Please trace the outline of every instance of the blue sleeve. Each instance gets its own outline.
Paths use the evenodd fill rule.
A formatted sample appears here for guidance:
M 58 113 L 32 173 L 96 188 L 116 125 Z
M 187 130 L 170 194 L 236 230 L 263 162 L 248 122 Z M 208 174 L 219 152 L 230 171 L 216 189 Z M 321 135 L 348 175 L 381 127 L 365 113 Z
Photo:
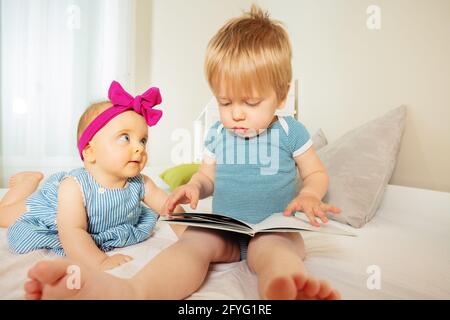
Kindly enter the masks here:
M 312 145 L 312 141 L 310 135 L 308 131 L 303 124 L 292 117 L 286 117 L 286 121 L 288 125 L 288 147 L 293 157 L 297 157 L 309 149 Z
M 205 153 L 206 153 L 213 158 L 215 158 L 216 148 L 218 140 L 218 137 L 220 133 L 218 130 L 220 123 L 218 120 L 214 125 L 211 126 L 206 135 L 204 145 L 205 149 Z

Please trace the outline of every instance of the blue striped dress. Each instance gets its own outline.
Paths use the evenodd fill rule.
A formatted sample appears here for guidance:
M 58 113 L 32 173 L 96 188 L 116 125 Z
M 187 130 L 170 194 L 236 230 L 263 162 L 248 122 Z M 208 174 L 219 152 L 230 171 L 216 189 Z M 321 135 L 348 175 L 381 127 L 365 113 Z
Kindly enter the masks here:
M 8 242 L 11 251 L 15 253 L 27 253 L 34 250 L 47 249 L 59 255 L 66 255 L 58 237 L 58 230 L 56 221 L 58 193 L 58 188 L 61 181 L 67 177 L 73 177 L 79 185 L 87 215 L 88 227 L 87 231 L 101 250 L 106 251 L 135 244 L 146 240 L 150 235 L 158 219 L 158 215 L 142 203 L 145 191 L 143 177 L 139 175 L 129 179 L 125 187 L 118 189 L 112 189 L 104 188 L 98 184 L 85 168 L 79 168 L 68 172 L 59 172 L 52 175 L 43 183 L 42 187 L 30 196 L 26 202 L 27 210 L 8 230 Z

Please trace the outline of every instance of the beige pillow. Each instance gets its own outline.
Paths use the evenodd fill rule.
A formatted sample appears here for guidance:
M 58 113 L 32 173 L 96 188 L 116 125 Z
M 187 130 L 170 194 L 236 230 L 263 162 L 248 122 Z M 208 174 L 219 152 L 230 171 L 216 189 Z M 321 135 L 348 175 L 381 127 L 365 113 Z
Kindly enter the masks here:
M 328 143 L 326 138 L 325 135 L 321 129 L 320 129 L 311 137 L 312 143 L 313 141 L 313 146 L 316 151 L 327 145 Z
M 343 210 L 339 215 L 328 214 L 329 218 L 359 228 L 363 226 L 373 218 L 379 206 L 386 187 L 393 173 L 401 143 L 406 117 L 406 106 L 401 106 L 376 119 L 369 122 L 347 133 L 343 136 L 322 148 L 317 152 L 328 171 L 330 182 L 328 192 L 322 201 L 336 205 Z

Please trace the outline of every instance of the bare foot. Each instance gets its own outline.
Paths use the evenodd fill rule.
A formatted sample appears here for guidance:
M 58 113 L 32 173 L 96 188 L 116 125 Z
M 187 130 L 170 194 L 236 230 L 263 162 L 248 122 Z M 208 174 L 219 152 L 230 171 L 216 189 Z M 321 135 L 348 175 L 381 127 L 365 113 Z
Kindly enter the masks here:
M 339 300 L 341 297 L 337 290 L 333 289 L 329 283 L 315 278 L 306 274 L 301 274 L 299 273 L 291 277 L 292 276 L 278 277 L 271 281 L 266 288 L 265 293 L 266 291 L 265 298 L 272 300 Z
M 24 183 L 30 184 L 36 188 L 39 183 L 43 178 L 43 174 L 40 172 L 21 172 L 17 174 L 16 174 L 11 177 L 10 176 L 8 187 L 10 188 L 14 187 L 19 184 Z
M 39 186 L 39 182 L 43 179 L 43 174 L 39 172 L 22 172 L 12 176 L 9 180 L 9 188 L 8 192 L 4 195 L 0 202 L 0 207 L 5 208 L 9 208 L 9 213 L 7 218 L 3 217 L 1 223 L 2 226 L 8 226 L 12 223 L 22 214 L 26 211 L 25 204 L 27 197 L 34 193 Z M 15 204 L 16 208 L 11 207 Z M 19 207 L 19 211 L 15 210 Z M 3 213 L 2 216 L 6 216 Z
M 25 283 L 24 287 L 25 291 L 25 298 L 29 300 L 42 300 L 89 299 L 97 300 L 110 299 L 138 299 L 136 292 L 129 282 L 124 279 L 117 278 L 106 273 L 82 267 L 78 269 L 79 267 L 67 260 L 62 259 L 40 262 L 30 269 L 28 273 L 29 281 Z M 76 266 L 70 271 L 70 266 Z

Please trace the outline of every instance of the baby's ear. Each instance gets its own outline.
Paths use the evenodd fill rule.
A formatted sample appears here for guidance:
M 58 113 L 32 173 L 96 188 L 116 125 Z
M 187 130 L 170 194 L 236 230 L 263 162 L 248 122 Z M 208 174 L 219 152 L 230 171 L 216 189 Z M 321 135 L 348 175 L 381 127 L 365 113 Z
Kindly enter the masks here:
M 290 83 L 287 88 L 286 94 L 284 98 L 280 101 L 279 101 L 277 109 L 283 109 L 285 107 L 289 93 L 290 87 Z
M 287 100 L 287 94 L 284 99 L 279 102 L 278 105 L 277 109 L 283 109 L 285 107 Z
M 88 162 L 93 163 L 95 162 L 95 155 L 93 146 L 89 143 L 85 146 L 85 147 L 82 152 L 83 154 L 84 160 Z

